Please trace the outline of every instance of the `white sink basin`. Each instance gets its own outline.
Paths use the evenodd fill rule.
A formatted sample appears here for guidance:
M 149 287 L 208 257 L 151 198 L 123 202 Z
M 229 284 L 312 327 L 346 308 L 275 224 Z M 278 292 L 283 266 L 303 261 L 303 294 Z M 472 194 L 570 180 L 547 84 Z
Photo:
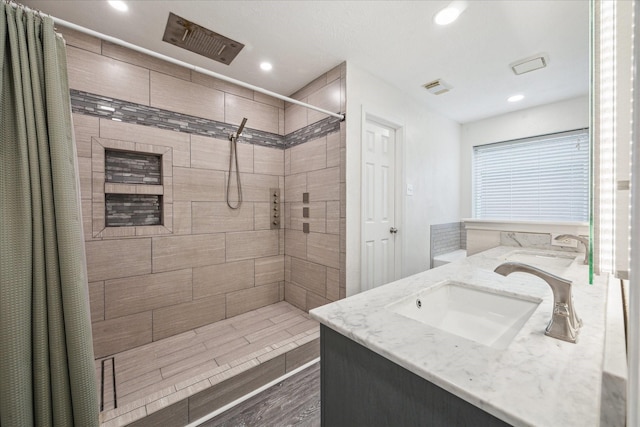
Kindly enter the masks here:
M 542 252 L 530 251 L 523 251 L 519 250 L 510 253 L 505 256 L 503 260 L 507 261 L 520 262 L 538 267 L 544 270 L 564 270 L 570 266 L 578 255 L 574 253 L 562 254 L 551 254 Z
M 385 306 L 392 312 L 444 331 L 476 342 L 488 346 L 500 349 L 505 348 L 526 322 L 542 300 L 541 299 L 504 292 L 453 281 L 447 281 L 411 296 Z

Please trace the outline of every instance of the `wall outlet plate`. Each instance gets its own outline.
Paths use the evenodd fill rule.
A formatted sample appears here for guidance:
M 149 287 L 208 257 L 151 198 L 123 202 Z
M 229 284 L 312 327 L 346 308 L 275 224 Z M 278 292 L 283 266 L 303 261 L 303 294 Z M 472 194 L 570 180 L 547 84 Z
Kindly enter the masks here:
M 559 240 L 556 240 L 556 237 L 562 235 L 560 234 L 556 234 L 552 233 L 551 236 L 551 245 L 553 246 L 566 247 L 577 248 L 578 242 L 577 240 L 568 238 L 563 239 Z

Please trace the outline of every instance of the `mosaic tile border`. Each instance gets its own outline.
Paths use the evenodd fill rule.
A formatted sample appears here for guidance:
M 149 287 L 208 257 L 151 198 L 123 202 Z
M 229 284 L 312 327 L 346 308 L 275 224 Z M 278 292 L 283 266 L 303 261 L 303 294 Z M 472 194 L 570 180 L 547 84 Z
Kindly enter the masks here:
M 227 139 L 229 135 L 237 130 L 237 126 L 231 125 L 226 123 L 133 103 L 105 96 L 93 94 L 71 89 L 70 94 L 73 113 L 86 115 L 179 132 L 199 135 L 221 139 Z M 268 147 L 285 149 L 339 131 L 341 119 L 329 117 L 291 133 L 284 137 L 280 135 L 248 128 L 244 129 L 241 142 Z

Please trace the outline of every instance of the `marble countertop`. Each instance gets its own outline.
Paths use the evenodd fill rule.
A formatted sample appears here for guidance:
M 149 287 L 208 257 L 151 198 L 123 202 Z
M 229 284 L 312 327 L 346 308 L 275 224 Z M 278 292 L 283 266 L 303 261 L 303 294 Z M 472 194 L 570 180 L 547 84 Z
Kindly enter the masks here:
M 515 273 L 505 277 L 492 272 L 510 252 L 528 249 L 501 246 L 443 266 L 429 270 L 312 310 L 311 317 L 334 330 L 504 421 L 515 426 L 595 426 L 600 424 L 600 411 L 607 285 L 606 277 L 595 277 L 594 285 L 588 285 L 588 267 L 581 264 L 584 255 L 576 252 L 576 258 L 568 268 L 553 273 L 573 281 L 573 296 L 576 310 L 583 322 L 577 343 L 573 344 L 545 336 L 544 330 L 551 317 L 553 297 L 549 286 L 541 279 L 527 274 Z M 447 279 L 519 294 L 543 300 L 519 332 L 505 349 L 498 349 L 468 340 L 391 312 L 385 308 L 390 303 L 437 285 Z

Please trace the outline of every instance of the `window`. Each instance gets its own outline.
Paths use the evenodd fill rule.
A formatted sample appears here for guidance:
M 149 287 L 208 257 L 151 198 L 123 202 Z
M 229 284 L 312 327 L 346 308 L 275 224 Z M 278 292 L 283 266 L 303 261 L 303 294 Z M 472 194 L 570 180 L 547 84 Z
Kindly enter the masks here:
M 475 218 L 487 219 L 562 221 L 576 221 L 587 222 L 589 213 L 589 138 L 587 129 L 573 131 L 474 147 L 473 174 L 473 205 Z

